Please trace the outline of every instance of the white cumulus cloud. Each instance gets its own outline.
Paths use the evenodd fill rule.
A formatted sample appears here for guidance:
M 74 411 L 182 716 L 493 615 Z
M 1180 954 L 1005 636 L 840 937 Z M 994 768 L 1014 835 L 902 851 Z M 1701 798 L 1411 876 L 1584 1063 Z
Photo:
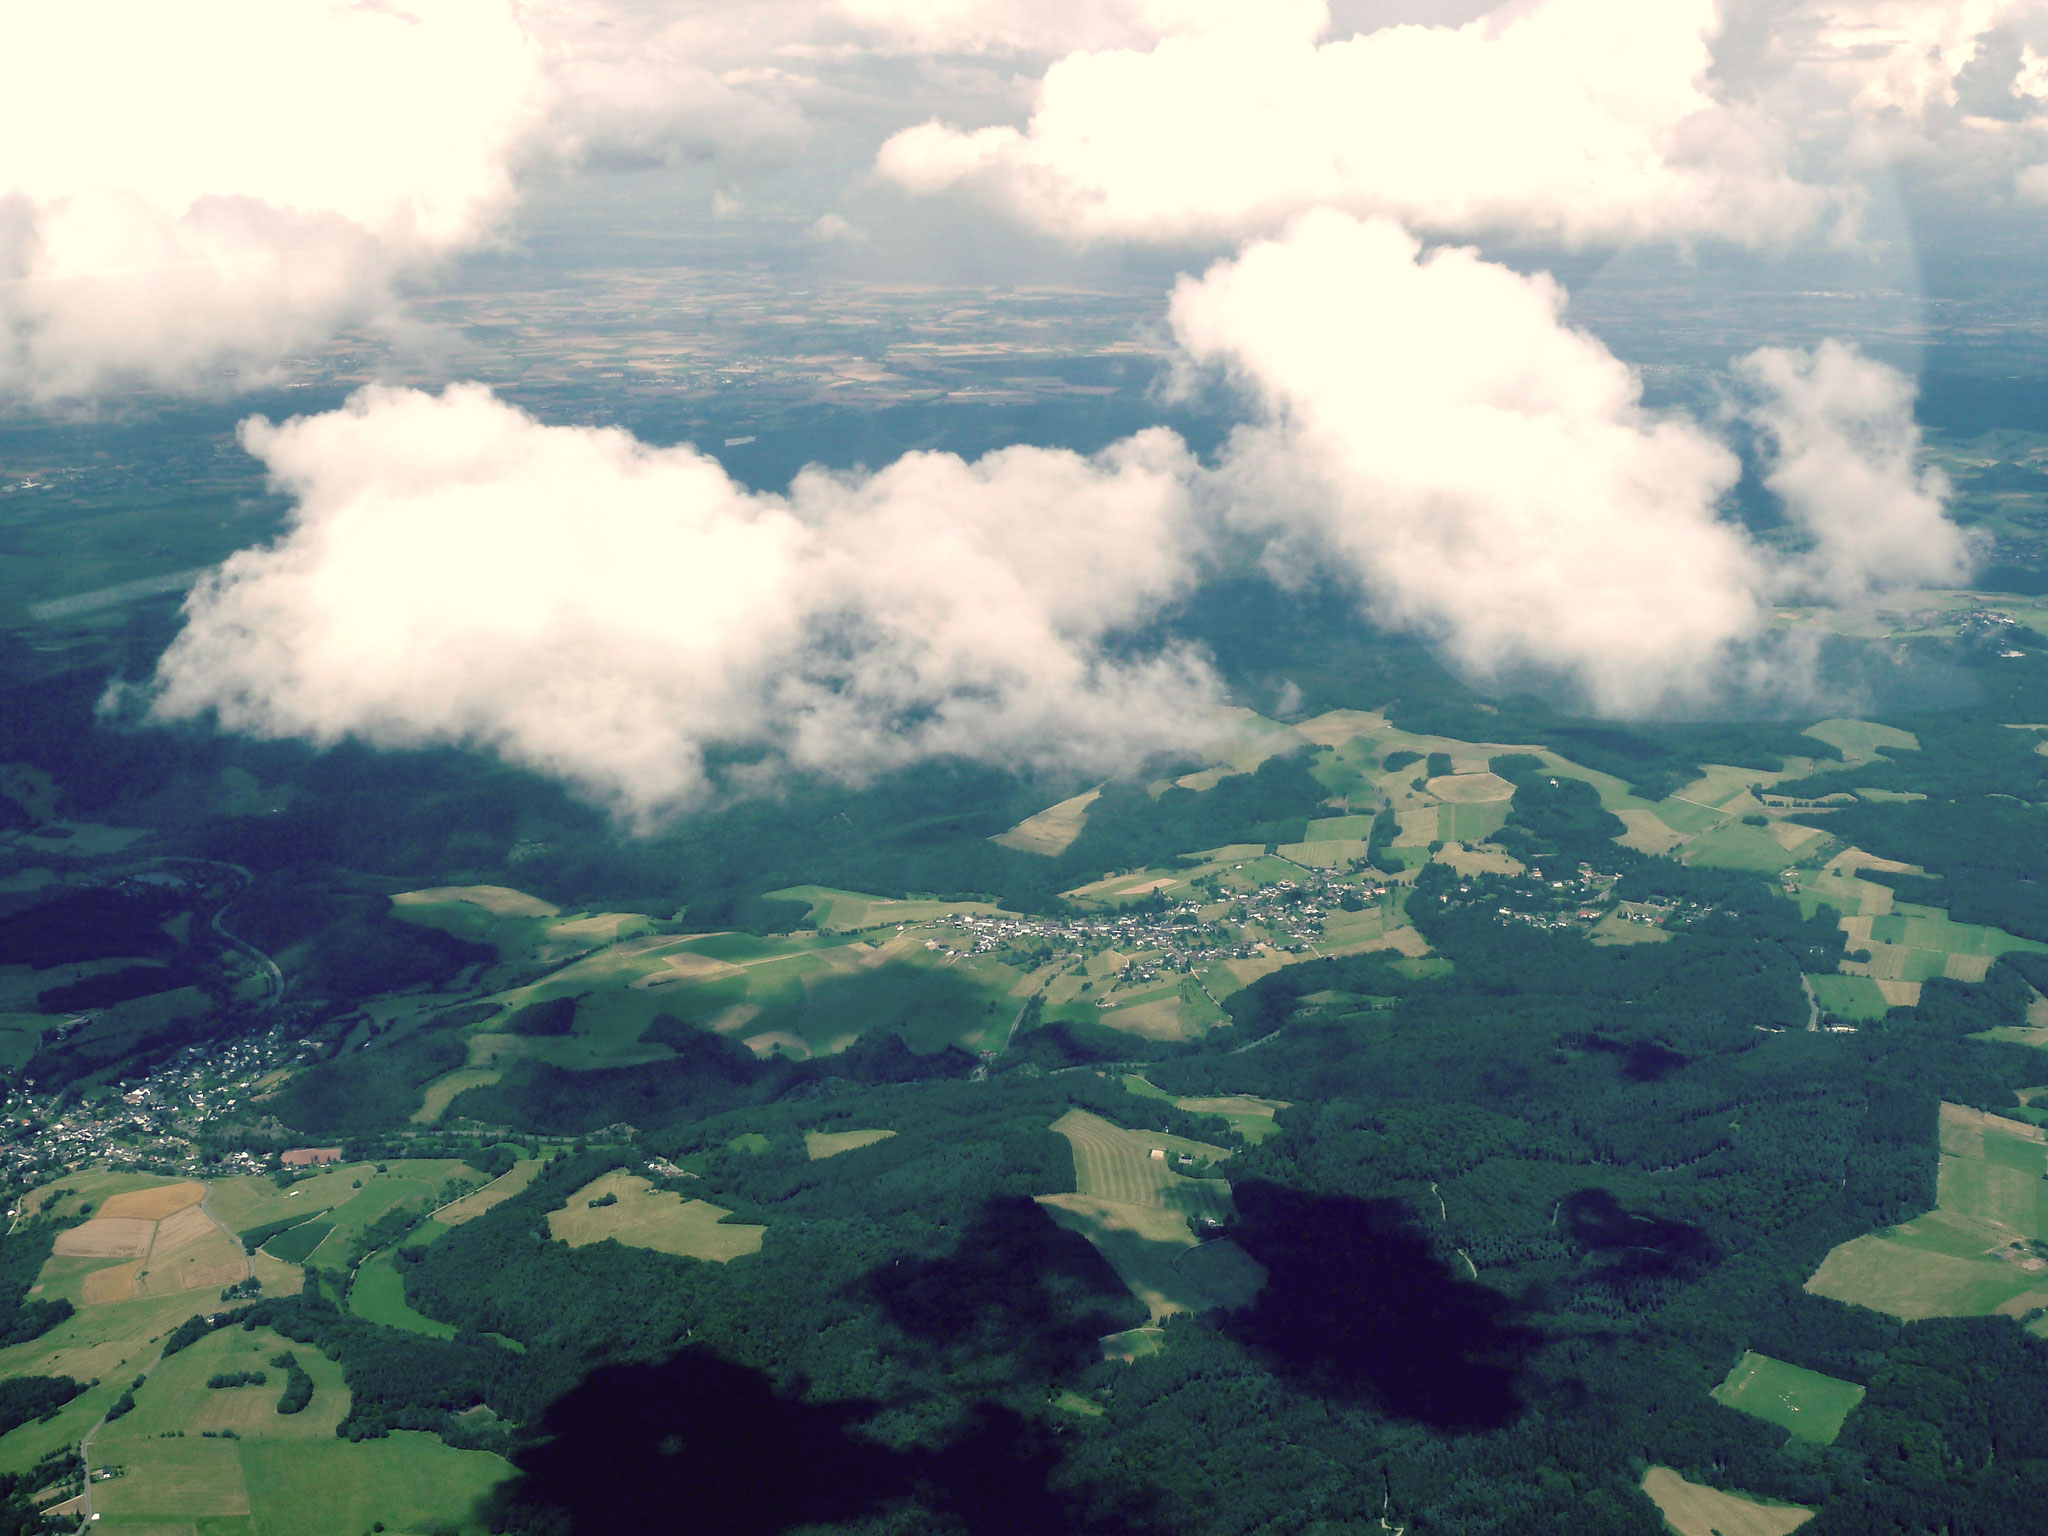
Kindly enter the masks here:
M 1385 215 L 1437 234 L 1491 233 L 1572 243 L 1677 237 L 1760 243 L 1815 229 L 1829 198 L 1789 176 L 1780 132 L 1765 118 L 1718 101 L 1708 79 L 1719 22 L 1713 0 L 1533 0 L 1458 26 L 1400 25 L 1326 41 L 1324 6 L 1240 7 L 1237 22 L 1166 38 L 1153 47 L 1076 51 L 1046 71 L 1028 126 L 961 131 L 936 121 L 896 134 L 877 159 L 882 176 L 916 193 L 963 185 L 1041 226 L 1077 239 L 1189 240 L 1236 237 L 1273 228 L 1309 206 Z
M 947 454 L 913 453 L 874 476 L 806 472 L 783 498 L 746 492 L 690 447 L 652 448 L 619 431 L 546 426 L 472 385 L 440 394 L 371 388 L 338 411 L 276 425 L 252 419 L 243 440 L 298 503 L 293 528 L 274 545 L 237 554 L 188 599 L 186 626 L 159 663 L 153 710 L 165 720 L 211 715 L 226 729 L 329 743 L 349 736 L 387 747 L 465 743 L 566 781 L 643 822 L 711 793 L 706 754 L 739 754 L 768 777 L 788 766 L 852 780 L 927 755 L 1114 769 L 1193 730 L 1215 695 L 1200 661 L 1175 650 L 1123 658 L 1109 642 L 1186 587 L 1193 573 L 1186 451 L 1172 433 L 1146 431 L 1091 459 L 1056 450 L 1011 447 L 970 464 Z
M 1735 373 L 1755 396 L 1746 413 L 1769 451 L 1764 481 L 1811 539 L 1811 552 L 1787 575 L 1827 600 L 1850 600 L 1885 585 L 1953 585 L 1968 576 L 1972 552 L 1963 531 L 1946 517 L 1945 506 L 1951 487 L 1939 468 L 1919 466 L 1921 435 L 1913 414 L 1913 386 L 1901 373 L 1837 341 L 1827 341 L 1811 352 L 1764 348 L 1738 361 Z
M 1565 294 L 1546 276 L 1526 277 L 1456 247 L 1426 252 L 1397 224 L 1322 211 L 1179 286 L 1172 308 L 1174 331 L 1190 360 L 1233 377 L 1253 402 L 1256 420 L 1233 436 L 1215 486 L 1232 519 L 1264 540 L 1276 570 L 1332 572 L 1353 582 L 1379 619 L 1432 634 L 1465 669 L 1485 676 L 1528 664 L 1576 679 L 1596 708 L 1625 714 L 1708 697 L 1763 627 L 1765 605 L 1802 590 L 1842 599 L 1882 586 L 1954 580 L 1963 567 L 1963 544 L 1942 511 L 1943 483 L 1916 468 L 1911 385 L 1893 370 L 1833 344 L 1812 355 L 1767 350 L 1739 368 L 1758 396 L 1754 419 L 1775 450 L 1769 482 L 1813 538 L 1810 553 L 1790 560 L 1763 549 L 1724 514 L 1740 463 L 1719 438 L 1691 418 L 1646 410 L 1634 372 L 1565 318 Z
M 0 8 L 0 379 L 0 391 L 47 397 L 88 394 L 125 381 L 186 387 L 221 369 L 261 368 L 346 322 L 380 312 L 395 278 L 478 242 L 496 228 L 512 202 L 511 156 L 542 106 L 544 86 L 533 47 L 501 0 L 445 0 L 417 13 L 312 0 L 213 0 L 200 8 L 82 0 L 65 5 Z

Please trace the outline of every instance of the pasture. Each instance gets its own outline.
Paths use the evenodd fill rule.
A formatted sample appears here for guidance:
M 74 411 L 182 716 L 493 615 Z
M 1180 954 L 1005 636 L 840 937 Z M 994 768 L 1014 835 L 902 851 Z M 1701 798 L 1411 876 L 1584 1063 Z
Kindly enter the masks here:
M 896 899 L 812 885 L 787 888 L 767 893 L 770 899 L 809 903 L 811 920 L 825 933 L 847 933 L 890 925 L 921 924 L 961 914 L 993 915 L 1002 909 L 985 902 L 939 899 Z
M 1156 1321 L 1175 1313 L 1201 1311 L 1213 1303 L 1194 1278 L 1181 1273 L 1175 1262 L 1197 1246 L 1181 1214 L 1155 1206 L 1125 1203 L 1082 1193 L 1038 1195 L 1037 1202 L 1059 1226 L 1087 1238 Z
M 489 1453 L 453 1450 L 431 1434 L 400 1430 L 385 1438 L 352 1442 L 333 1438 L 297 1440 L 271 1436 L 212 1441 L 195 1436 L 140 1441 L 121 1450 L 122 1477 L 94 1485 L 94 1506 L 106 1517 L 95 1529 L 152 1536 L 359 1536 L 377 1526 L 400 1532 L 444 1529 L 482 1532 L 470 1518 L 484 1493 L 513 1472 L 509 1464 Z M 94 1462 L 103 1462 L 96 1440 Z M 295 1351 L 306 1364 L 304 1346 Z
M 1273 1118 L 1278 1110 L 1289 1107 L 1287 1102 L 1244 1095 L 1201 1097 L 1177 1097 L 1157 1087 L 1141 1074 L 1123 1074 L 1121 1081 L 1126 1090 L 1138 1096 L 1166 1101 L 1189 1113 L 1215 1115 L 1223 1118 L 1248 1141 L 1255 1144 L 1279 1132 Z
M 1822 1008 L 1832 1015 L 1854 1022 L 1867 1022 L 1883 1017 L 1891 1006 L 1873 979 L 1861 976 L 1837 974 L 1811 976 L 1808 980 L 1816 1000 Z
M 340 1366 L 310 1346 L 294 1343 L 266 1327 L 250 1331 L 238 1327 L 216 1330 L 182 1352 L 163 1359 L 136 1393 L 134 1411 L 108 1425 L 94 1440 L 94 1460 L 121 1464 L 144 1443 L 181 1432 L 196 1439 L 205 1431 L 231 1430 L 242 1436 L 301 1440 L 333 1438 L 336 1425 L 347 1415 L 350 1398 Z M 289 1416 L 276 1413 L 276 1404 L 285 1385 L 285 1372 L 268 1364 L 271 1357 L 289 1349 L 314 1382 L 314 1397 L 305 1409 Z M 205 1385 L 214 1374 L 262 1371 L 268 1379 L 264 1384 L 221 1389 Z
M 812 1161 L 822 1160 L 872 1145 L 895 1136 L 896 1132 L 890 1129 L 858 1129 L 833 1132 L 812 1130 L 805 1133 L 804 1138 L 808 1158 Z
M 433 1212 L 433 1219 L 445 1227 L 459 1226 L 477 1217 L 524 1190 L 544 1166 L 543 1159 L 525 1158 L 517 1161 L 511 1170 L 480 1188 Z
M 1085 827 L 1088 811 L 1100 794 L 1099 787 L 1060 802 L 1022 821 L 1007 831 L 993 836 L 990 841 L 1021 851 L 1054 857 L 1064 853 Z
M 1670 1468 L 1651 1466 L 1641 1482 L 1642 1491 L 1655 1503 L 1668 1525 L 1681 1536 L 1786 1536 L 1813 1518 L 1814 1511 L 1803 1506 L 1765 1503 L 1689 1481 Z
M 1227 1149 L 1163 1133 L 1126 1130 L 1086 1111 L 1072 1108 L 1050 1127 L 1069 1141 L 1074 1158 L 1078 1193 L 1111 1201 L 1172 1211 L 1179 1219 L 1208 1217 L 1220 1221 L 1233 1214 L 1227 1181 L 1219 1178 L 1190 1177 L 1174 1170 L 1178 1164 L 1203 1172 L 1229 1155 Z
M 1056 1222 L 1090 1240 L 1156 1320 L 1171 1313 L 1239 1303 L 1256 1287 L 1251 1270 L 1222 1254 L 1198 1263 L 1193 1273 L 1183 1269 L 1180 1262 L 1197 1244 L 1190 1222 L 1225 1220 L 1232 1212 L 1228 1183 L 1221 1179 L 1183 1176 L 1174 1165 L 1204 1170 L 1228 1155 L 1225 1149 L 1162 1133 L 1128 1131 L 1086 1111 L 1070 1110 L 1051 1127 L 1070 1141 L 1076 1169 L 1077 1191 L 1037 1197 Z
M 388 1249 L 369 1258 L 356 1269 L 350 1284 L 347 1300 L 349 1311 L 367 1321 L 439 1338 L 451 1338 L 458 1332 L 454 1326 L 429 1318 L 412 1308 L 405 1298 L 403 1280 Z
M 680 1256 L 721 1263 L 759 1251 L 765 1227 L 723 1222 L 730 1211 L 701 1200 L 686 1201 L 678 1194 L 654 1189 L 647 1179 L 617 1171 L 599 1177 L 570 1196 L 565 1205 L 547 1216 L 551 1235 L 573 1247 L 609 1240 Z M 593 1205 L 609 1196 L 612 1204 Z
M 2048 1139 L 2033 1125 L 1957 1105 L 1941 1105 L 1936 1210 L 1885 1231 L 1862 1235 L 1832 1250 L 1806 1285 L 1806 1290 L 1910 1320 L 1942 1316 L 2021 1315 L 2048 1304 L 2048 1259 L 2041 1255 L 2048 1233 Z
M 1848 1415 L 1865 1396 L 1865 1387 L 1750 1351 L 1745 1353 L 1710 1395 L 1723 1405 L 1773 1423 L 1799 1438 L 1818 1444 L 1833 1444 Z

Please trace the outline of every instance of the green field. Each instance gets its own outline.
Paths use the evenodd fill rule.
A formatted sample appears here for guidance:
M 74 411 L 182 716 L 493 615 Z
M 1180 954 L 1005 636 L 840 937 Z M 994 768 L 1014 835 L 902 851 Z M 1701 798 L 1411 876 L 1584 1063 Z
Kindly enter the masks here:
M 1868 977 L 1847 975 L 1816 975 L 1807 978 L 1816 1000 L 1823 1009 L 1836 1016 L 1856 1023 L 1883 1018 L 1889 1007 L 1875 982 Z
M 1861 1236 L 1832 1250 L 1805 1286 L 1809 1291 L 1909 1319 L 2000 1314 L 2025 1317 L 2048 1305 L 2048 1144 L 2036 1126 L 1946 1103 L 1941 1108 L 1936 1210 L 1885 1231 Z
M 94 1507 L 104 1515 L 93 1529 L 136 1536 L 361 1536 L 379 1525 L 392 1532 L 483 1531 L 472 1517 L 482 1496 L 513 1472 L 509 1464 L 489 1453 L 453 1450 L 431 1434 L 398 1431 L 383 1439 L 290 1441 L 278 1439 L 207 1440 L 194 1436 L 146 1441 L 122 1452 L 123 1476 L 94 1485 Z M 94 1462 L 103 1462 L 96 1442 Z
M 1865 1387 L 1753 1352 L 1746 1352 L 1711 1395 L 1724 1405 L 1775 1424 L 1801 1439 L 1820 1444 L 1833 1444 L 1849 1414 L 1865 1396 Z
M 1170 1211 L 1181 1217 L 1207 1217 L 1221 1222 L 1232 1214 L 1228 1183 L 1221 1178 L 1187 1177 L 1174 1169 L 1182 1157 L 1190 1158 L 1193 1169 L 1205 1170 L 1229 1155 L 1226 1149 L 1165 1133 L 1130 1131 L 1083 1110 L 1071 1109 L 1052 1125 L 1053 1130 L 1067 1138 L 1073 1150 L 1078 1193 L 1113 1202 Z
M 832 1157 L 880 1142 L 898 1134 L 892 1129 L 861 1129 L 835 1132 L 812 1131 L 804 1133 L 808 1159 L 815 1161 Z
M 765 1227 L 724 1222 L 730 1211 L 701 1200 L 686 1201 L 675 1193 L 656 1190 L 646 1179 L 615 1170 L 581 1188 L 547 1218 L 552 1235 L 574 1247 L 608 1240 L 721 1264 L 760 1250 Z M 610 1196 L 611 1204 L 592 1205 Z
M 768 893 L 768 899 L 808 903 L 810 919 L 824 932 L 845 932 L 898 924 L 925 923 L 959 914 L 991 915 L 1002 910 L 992 904 L 975 901 L 939 899 L 894 899 L 812 885 L 782 889 Z M 1092 801 L 1093 793 L 1077 799 L 1082 802 Z
M 1681 855 L 1684 863 L 1709 867 L 1743 869 L 1774 875 L 1795 862 L 1795 856 L 1776 840 L 1768 829 L 1731 820 L 1693 837 L 1684 845 Z M 1659 815 L 1665 814 L 1660 804 Z
M 207 1430 L 299 1440 L 331 1438 L 348 1409 L 349 1397 L 340 1366 L 310 1346 L 294 1343 L 269 1329 L 224 1328 L 211 1333 L 187 1349 L 160 1362 L 137 1393 L 135 1411 L 108 1425 L 94 1441 L 95 1458 L 118 1463 L 146 1442 L 181 1431 L 192 1438 Z M 269 1358 L 290 1350 L 316 1385 L 312 1401 L 298 1414 L 279 1415 L 275 1407 L 285 1384 L 285 1371 L 268 1365 Z M 266 1384 L 228 1389 L 208 1389 L 205 1381 L 214 1374 L 262 1370 L 268 1377 Z
M 403 1282 L 391 1253 L 387 1251 L 372 1256 L 356 1269 L 348 1294 L 348 1310 L 368 1321 L 440 1338 L 452 1338 L 457 1331 L 454 1326 L 429 1318 L 413 1309 L 406 1301 Z

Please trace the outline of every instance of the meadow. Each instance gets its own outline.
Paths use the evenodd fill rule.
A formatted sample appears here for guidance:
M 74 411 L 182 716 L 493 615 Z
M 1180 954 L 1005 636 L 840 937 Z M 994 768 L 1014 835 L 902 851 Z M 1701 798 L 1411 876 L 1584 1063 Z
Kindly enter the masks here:
M 1805 1286 L 1811 1292 L 1909 1319 L 2000 1314 L 2027 1318 L 2048 1305 L 2048 1143 L 2039 1127 L 1956 1104 L 1941 1105 L 1936 1209 L 1885 1231 L 1862 1235 L 1832 1250 Z
M 1782 1427 L 1796 1437 L 1818 1444 L 1833 1444 L 1846 1419 L 1865 1395 L 1865 1387 L 1750 1351 L 1736 1363 L 1725 1380 L 1710 1393 L 1717 1402 Z
M 813 1130 L 805 1133 L 804 1139 L 808 1158 L 813 1161 L 823 1160 L 865 1147 L 893 1137 L 897 1134 L 893 1129 L 857 1129 L 834 1132 Z
M 685 1201 L 679 1194 L 655 1189 L 647 1179 L 614 1170 L 580 1188 L 547 1219 L 552 1236 L 574 1248 L 605 1241 L 719 1263 L 760 1251 L 765 1227 L 724 1222 L 732 1212 L 702 1200 Z M 594 1204 L 610 1198 L 611 1204 Z

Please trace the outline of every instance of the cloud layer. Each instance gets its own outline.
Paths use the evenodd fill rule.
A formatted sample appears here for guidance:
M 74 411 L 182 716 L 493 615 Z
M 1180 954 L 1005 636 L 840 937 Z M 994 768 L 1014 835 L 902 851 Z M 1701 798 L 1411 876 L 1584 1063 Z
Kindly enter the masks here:
M 1195 568 L 1186 500 L 1191 463 L 1170 433 L 1143 432 L 1090 461 L 1061 451 L 1013 447 L 970 464 L 945 454 L 911 454 L 873 477 L 804 474 L 785 498 L 748 494 L 692 448 L 652 449 L 617 431 L 545 426 L 474 386 L 439 395 L 372 388 L 339 411 L 277 425 L 256 418 L 243 440 L 299 502 L 294 529 L 275 546 L 239 553 L 187 601 L 187 626 L 159 663 L 155 713 L 170 720 L 210 713 L 227 729 L 329 743 L 349 735 L 382 746 L 470 744 L 571 783 L 643 822 L 705 796 L 707 753 L 748 758 L 740 780 L 793 767 L 852 780 L 921 757 L 946 754 L 1014 764 L 1075 763 L 1109 771 L 1181 736 L 1214 698 L 1208 673 L 1179 652 L 1119 660 L 1105 642 L 1185 589 Z
M 1308 206 L 1390 215 L 1436 233 L 1498 232 L 1565 243 L 1698 236 L 1758 243 L 1813 229 L 1826 199 L 1788 177 L 1770 125 L 1722 106 L 1706 88 L 1718 18 L 1711 0 L 1539 0 L 1457 27 L 1405 25 L 1323 41 L 1324 7 L 1245 8 L 1239 24 L 1163 41 L 1153 49 L 1076 52 L 1047 71 L 1028 129 L 996 127 L 965 133 L 934 122 L 896 135 L 877 160 L 882 175 L 918 193 L 963 183 L 1040 226 L 1082 239 L 1180 240 L 1236 237 L 1271 228 Z
M 1944 482 L 1917 469 L 1912 385 L 1896 371 L 1832 342 L 1813 355 L 1768 349 L 1738 364 L 1751 418 L 1773 450 L 1768 479 L 1809 546 L 1791 558 L 1763 549 L 1723 515 L 1740 466 L 1729 447 L 1691 418 L 1645 410 L 1635 374 L 1594 338 L 1566 324 L 1564 293 L 1545 275 L 1526 277 L 1456 247 L 1425 252 L 1399 225 L 1323 211 L 1180 286 L 1172 310 L 1175 334 L 1192 363 L 1221 370 L 1248 393 L 1256 419 L 1234 435 L 1212 490 L 1233 522 L 1267 540 L 1267 561 L 1279 572 L 1320 571 L 1351 579 L 1380 620 L 1434 634 L 1465 669 L 1483 675 L 1531 665 L 1575 679 L 1598 709 L 1626 714 L 1705 701 L 1724 678 L 1732 650 L 1760 633 L 1765 605 L 1804 596 L 1845 601 L 1883 586 L 1950 583 L 1965 574 L 1967 549 L 1943 512 Z
M 1739 370 L 1778 492 L 1810 546 L 1792 557 L 1768 552 L 1722 515 L 1737 457 L 1699 422 L 1646 410 L 1633 372 L 1566 319 L 1560 288 L 1450 248 L 1427 253 L 1398 226 L 1324 211 L 1179 287 L 1172 320 L 1190 371 L 1212 371 L 1242 393 L 1251 415 L 1215 464 L 1199 464 L 1169 431 L 1143 431 L 1094 457 L 1019 446 L 974 461 L 916 452 L 871 475 L 802 474 L 784 497 L 747 492 L 691 447 L 651 448 L 616 430 L 547 426 L 478 388 L 363 391 L 344 409 L 279 425 L 252 419 L 242 438 L 297 503 L 294 526 L 275 546 L 240 553 L 195 592 L 154 682 L 154 712 L 261 735 L 399 746 L 466 743 L 567 781 L 641 822 L 793 768 L 853 780 L 927 756 L 1112 770 L 1207 734 L 1218 687 L 1200 659 L 1172 648 L 1134 654 L 1121 643 L 1196 585 L 1221 532 L 1253 540 L 1281 576 L 1314 571 L 1349 582 L 1380 621 L 1426 632 L 1475 675 L 1532 667 L 1574 681 L 1597 708 L 1624 714 L 1706 701 L 1781 600 L 1956 578 L 1967 551 L 1942 512 L 1943 483 L 1917 470 L 1909 384 L 1845 347 L 1755 353 Z
M 1028 125 L 962 130 L 936 120 L 893 136 L 877 158 L 880 175 L 915 194 L 960 188 L 1031 224 L 1075 240 L 1208 241 L 1268 232 L 1312 206 L 1391 217 L 1430 234 L 1577 245 L 1664 240 L 1771 244 L 1853 231 L 1862 177 L 1895 167 L 1993 199 L 2048 190 L 2048 23 L 2031 0 L 1663 0 L 1531 0 L 1494 6 L 1464 25 L 1403 24 L 1332 36 L 1323 4 L 1254 7 L 1156 43 L 1080 49 L 1046 70 Z

